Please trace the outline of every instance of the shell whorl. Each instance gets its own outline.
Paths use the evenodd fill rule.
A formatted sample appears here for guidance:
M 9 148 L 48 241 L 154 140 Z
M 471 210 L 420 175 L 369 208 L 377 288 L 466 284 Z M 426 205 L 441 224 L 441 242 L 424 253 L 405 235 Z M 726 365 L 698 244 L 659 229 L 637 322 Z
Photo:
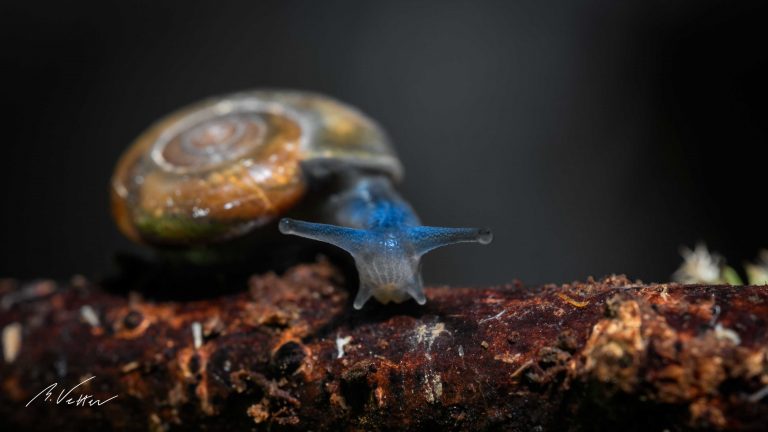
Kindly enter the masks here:
M 374 122 L 353 108 L 321 95 L 287 91 L 255 91 L 206 100 L 173 113 L 144 132 L 126 152 L 118 163 L 112 182 L 113 213 L 121 230 L 133 240 L 158 244 L 203 244 L 227 239 L 249 231 L 279 216 L 301 199 L 306 189 L 307 175 L 301 171 L 316 163 L 331 162 L 330 167 L 339 167 L 338 162 L 379 170 L 396 179 L 400 177 L 402 169 L 385 135 Z
M 287 119 L 302 129 L 298 142 L 288 144 L 302 146 L 301 137 L 307 138 L 313 125 L 301 117 L 298 113 L 276 103 L 268 103 L 253 99 L 231 100 L 226 100 L 194 112 L 178 120 L 159 135 L 151 150 L 151 158 L 162 169 L 180 174 L 201 172 L 235 162 L 255 152 L 265 144 L 271 127 L 275 127 L 274 121 L 270 122 L 269 116 L 279 116 Z

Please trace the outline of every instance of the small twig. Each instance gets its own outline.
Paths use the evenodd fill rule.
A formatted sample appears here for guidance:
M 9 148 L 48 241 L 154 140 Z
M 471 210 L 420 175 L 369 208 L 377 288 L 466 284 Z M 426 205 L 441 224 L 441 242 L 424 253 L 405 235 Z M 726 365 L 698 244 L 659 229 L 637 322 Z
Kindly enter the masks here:
M 583 301 L 579 301 L 572 298 L 563 293 L 557 293 L 557 296 L 563 300 L 564 301 L 576 307 L 582 308 L 587 306 L 588 305 L 590 301 L 589 300 Z

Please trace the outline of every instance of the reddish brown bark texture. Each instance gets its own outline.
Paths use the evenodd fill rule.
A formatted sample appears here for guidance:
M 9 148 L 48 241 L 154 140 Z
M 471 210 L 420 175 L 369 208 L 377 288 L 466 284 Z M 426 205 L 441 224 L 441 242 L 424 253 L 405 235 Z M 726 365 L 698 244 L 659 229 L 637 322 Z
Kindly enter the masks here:
M 252 277 L 248 291 L 204 300 L 181 302 L 151 302 L 132 296 L 112 294 L 81 280 L 65 287 L 46 283 L 21 286 L 9 280 L 2 283 L 3 309 L 0 316 L 6 360 L 0 369 L 0 414 L 6 424 L 28 428 L 159 430 L 192 429 L 227 430 L 486 430 L 703 429 L 764 430 L 768 422 L 768 333 L 768 287 L 641 285 L 620 277 L 561 286 L 528 287 L 513 285 L 481 289 L 437 287 L 427 290 L 427 305 L 378 306 L 370 303 L 361 311 L 352 311 L 339 274 L 328 263 L 295 266 L 281 277 L 271 274 Z M 74 391 L 103 399 L 115 394 L 119 397 L 98 408 L 55 405 L 59 389 L 68 388 L 91 376 L 96 377 Z M 28 408 L 25 403 L 53 382 L 60 383 L 49 403 L 37 398 Z M 202 336 L 195 342 L 196 322 Z

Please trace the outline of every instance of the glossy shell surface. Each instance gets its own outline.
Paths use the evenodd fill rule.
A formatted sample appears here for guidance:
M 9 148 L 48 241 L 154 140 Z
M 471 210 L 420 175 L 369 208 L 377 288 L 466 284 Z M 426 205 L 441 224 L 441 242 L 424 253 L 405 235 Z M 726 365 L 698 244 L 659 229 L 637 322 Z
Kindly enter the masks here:
M 131 239 L 145 243 L 175 245 L 213 243 L 243 234 L 272 220 L 296 204 L 303 196 L 312 170 L 316 167 L 332 170 L 355 166 L 377 170 L 397 179 L 401 178 L 402 168 L 385 134 L 373 121 L 354 108 L 322 95 L 295 91 L 251 91 L 205 100 L 170 114 L 140 135 L 119 160 L 112 181 L 112 209 L 119 228 Z

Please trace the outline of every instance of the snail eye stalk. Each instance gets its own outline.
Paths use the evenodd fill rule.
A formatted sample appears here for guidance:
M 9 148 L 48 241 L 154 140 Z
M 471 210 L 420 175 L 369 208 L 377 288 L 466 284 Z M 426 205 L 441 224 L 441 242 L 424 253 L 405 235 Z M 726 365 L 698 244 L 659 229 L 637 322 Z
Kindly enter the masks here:
M 490 243 L 493 238 L 492 232 L 488 229 L 484 228 L 452 228 L 436 227 L 419 226 L 408 228 L 407 234 L 419 254 L 422 255 L 434 249 L 452 244 L 469 242 L 478 243 L 485 245 Z
M 351 228 L 327 224 L 307 222 L 288 218 L 282 218 L 279 224 L 279 229 L 282 234 L 292 235 L 320 241 L 334 245 L 345 250 L 354 256 L 359 251 L 363 248 L 366 242 L 367 231 Z

